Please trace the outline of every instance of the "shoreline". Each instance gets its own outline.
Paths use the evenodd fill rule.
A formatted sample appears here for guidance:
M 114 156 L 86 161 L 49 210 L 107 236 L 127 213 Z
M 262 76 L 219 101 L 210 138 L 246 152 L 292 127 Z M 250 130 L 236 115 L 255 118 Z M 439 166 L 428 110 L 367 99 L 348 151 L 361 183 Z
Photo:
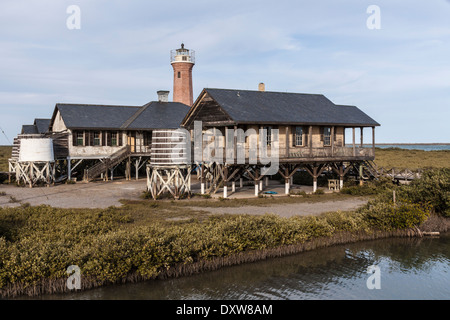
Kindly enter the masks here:
M 450 143 L 375 143 L 375 148 L 378 145 L 450 145 Z
M 435 215 L 431 215 L 420 227 L 421 228 L 387 231 L 382 231 L 372 230 L 371 232 L 361 231 L 356 232 L 342 231 L 327 237 L 319 237 L 300 243 L 280 246 L 264 249 L 244 251 L 221 257 L 216 257 L 198 260 L 188 264 L 184 263 L 180 263 L 162 270 L 155 276 L 150 277 L 141 275 L 136 272 L 125 275 L 127 276 L 114 282 L 108 281 L 100 281 L 87 278 L 81 274 L 81 291 L 107 286 L 129 283 L 185 277 L 201 273 L 213 271 L 226 267 L 282 257 L 301 253 L 321 248 L 358 242 L 400 237 L 400 238 L 427 237 L 426 233 L 430 231 L 444 233 L 450 232 L 450 219 Z M 41 295 L 62 294 L 74 291 L 67 289 L 67 278 L 59 278 L 57 279 L 43 279 L 34 286 L 24 286 L 20 284 L 10 285 L 3 289 L 0 289 L 0 295 L 2 299 L 16 299 L 37 297 Z

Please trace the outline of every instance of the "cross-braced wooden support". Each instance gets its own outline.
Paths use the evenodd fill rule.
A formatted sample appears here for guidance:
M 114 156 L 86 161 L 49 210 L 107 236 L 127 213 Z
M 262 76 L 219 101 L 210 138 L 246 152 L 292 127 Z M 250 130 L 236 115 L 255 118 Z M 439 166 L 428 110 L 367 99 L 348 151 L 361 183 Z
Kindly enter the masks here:
M 288 164 L 282 165 L 284 164 L 280 165 L 280 169 L 278 171 L 280 174 L 285 180 L 285 194 L 289 194 L 290 192 L 291 179 L 293 176 L 301 166 L 302 165 L 297 164 L 297 165 Z
M 163 193 L 170 193 L 176 200 L 187 194 L 189 197 L 191 193 L 191 166 L 189 165 L 181 166 L 183 165 L 165 166 L 149 166 L 147 168 L 147 189 L 151 194 L 153 199 L 158 199 Z
M 15 171 L 16 179 L 17 183 L 27 185 L 31 188 L 39 183 L 43 183 L 48 186 L 55 182 L 55 162 L 22 162 L 16 161 L 10 164 Z
M 306 164 L 304 167 L 308 173 L 312 176 L 313 180 L 313 192 L 316 192 L 317 190 L 317 179 L 322 173 L 327 166 L 326 162 L 325 164 Z

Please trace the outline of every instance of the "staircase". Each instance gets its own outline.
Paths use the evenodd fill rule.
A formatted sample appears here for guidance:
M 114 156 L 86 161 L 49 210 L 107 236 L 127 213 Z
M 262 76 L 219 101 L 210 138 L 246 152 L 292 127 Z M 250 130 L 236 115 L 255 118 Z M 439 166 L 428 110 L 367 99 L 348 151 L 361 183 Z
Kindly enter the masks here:
M 131 148 L 128 144 L 107 158 L 105 158 L 103 162 L 100 162 L 89 168 L 84 170 L 84 181 L 88 182 L 91 181 L 107 171 L 120 163 L 128 157 L 131 153 Z
M 363 177 L 364 179 L 368 179 L 371 177 L 378 179 L 380 175 L 378 171 L 377 165 L 372 161 L 364 161 L 363 163 L 362 161 Z M 366 173 L 366 175 L 363 174 Z

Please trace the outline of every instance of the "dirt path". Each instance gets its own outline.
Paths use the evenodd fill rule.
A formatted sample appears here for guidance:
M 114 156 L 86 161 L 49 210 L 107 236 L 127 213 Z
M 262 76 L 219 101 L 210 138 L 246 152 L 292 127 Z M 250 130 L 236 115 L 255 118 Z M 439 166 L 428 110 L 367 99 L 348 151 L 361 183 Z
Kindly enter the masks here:
M 317 215 L 325 212 L 336 211 L 340 210 L 341 211 L 353 210 L 367 203 L 368 199 L 361 197 L 335 201 L 314 202 L 308 203 L 297 203 L 274 205 L 262 207 L 263 206 L 254 206 L 232 207 L 227 208 L 223 207 L 194 207 L 191 209 L 207 211 L 214 214 L 251 214 L 262 215 L 267 213 L 276 214 L 285 217 L 290 217 L 294 215 Z
M 43 204 L 61 208 L 106 208 L 112 206 L 121 206 L 120 199 L 140 199 L 140 196 L 146 188 L 146 179 L 128 181 L 124 180 L 117 181 L 68 184 L 59 185 L 51 187 L 39 187 L 33 188 L 21 187 L 17 187 L 13 185 L 0 185 L 0 194 L 6 194 L 0 197 L 0 207 L 10 207 L 19 206 L 24 203 L 28 203 L 31 205 L 39 205 Z
M 112 206 L 121 206 L 119 200 L 123 199 L 134 200 L 139 200 L 142 193 L 146 188 L 146 179 L 128 181 L 124 180 L 104 182 L 82 183 L 63 185 L 59 185 L 52 187 L 23 188 L 12 185 L 0 185 L 0 207 L 16 207 L 28 202 L 31 205 L 39 205 L 43 204 L 61 208 L 106 208 Z M 317 202 L 308 202 L 261 206 L 225 207 L 193 207 L 193 209 L 207 211 L 214 214 L 220 214 L 224 213 L 237 214 L 241 213 L 250 214 L 261 214 L 270 213 L 277 214 L 284 217 L 289 217 L 293 215 L 316 215 L 325 212 L 341 210 L 353 210 L 367 203 L 367 198 L 361 197 L 341 200 Z M 249 194 L 253 194 L 251 189 Z

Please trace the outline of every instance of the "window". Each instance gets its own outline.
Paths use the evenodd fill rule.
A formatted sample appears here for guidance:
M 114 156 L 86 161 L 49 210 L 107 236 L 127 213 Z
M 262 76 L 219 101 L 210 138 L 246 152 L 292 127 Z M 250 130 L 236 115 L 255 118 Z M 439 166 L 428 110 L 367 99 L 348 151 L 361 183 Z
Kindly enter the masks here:
M 295 129 L 295 136 L 294 143 L 295 141 L 295 146 L 303 146 L 303 127 L 299 127 L 298 125 Z
M 74 131 L 72 132 L 73 146 L 83 146 L 84 144 L 84 136 L 83 131 Z
M 331 146 L 331 128 L 329 127 L 324 127 L 323 130 L 323 140 L 324 146 Z
M 143 133 L 144 145 L 147 146 L 151 146 L 152 140 L 152 133 L 151 131 L 149 132 L 145 132 Z
M 76 145 L 79 146 L 83 146 L 84 142 L 84 135 L 82 131 L 78 131 L 77 133 L 76 131 Z
M 111 137 L 111 146 L 118 146 L 117 132 L 112 132 L 110 133 Z
M 94 133 L 93 144 L 95 146 L 100 146 L 101 144 L 100 136 L 100 132 L 94 132 L 93 135 Z
M 266 135 L 266 144 L 267 146 L 271 146 L 272 138 L 272 127 L 270 126 L 265 126 L 267 127 L 263 127 L 264 131 Z
M 177 76 L 179 78 L 181 78 L 181 72 L 178 71 Z

